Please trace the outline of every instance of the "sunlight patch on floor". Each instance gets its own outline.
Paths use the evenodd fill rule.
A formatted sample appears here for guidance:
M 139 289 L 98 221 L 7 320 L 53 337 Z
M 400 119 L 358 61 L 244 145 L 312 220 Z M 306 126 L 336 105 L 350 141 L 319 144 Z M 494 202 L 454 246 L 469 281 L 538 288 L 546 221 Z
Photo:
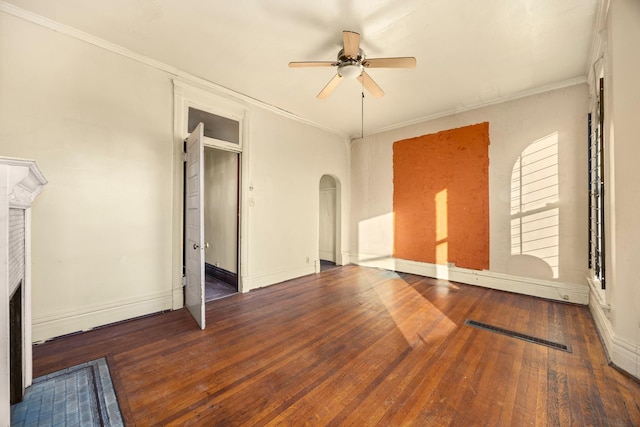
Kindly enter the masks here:
M 446 316 L 434 305 L 412 286 L 396 275 L 397 278 L 391 279 L 373 288 L 409 345 L 414 347 L 421 342 L 425 343 L 438 341 L 447 336 L 456 329 L 457 325 Z M 401 309 L 394 307 L 400 298 L 410 302 L 406 304 L 416 304 L 415 310 L 407 310 L 405 306 Z M 436 294 L 441 295 L 450 292 L 447 286 L 438 286 Z M 437 327 L 433 328 L 433 322 L 437 322 Z M 436 321 L 437 317 L 443 317 L 440 321 Z M 408 292 L 411 296 L 407 297 Z

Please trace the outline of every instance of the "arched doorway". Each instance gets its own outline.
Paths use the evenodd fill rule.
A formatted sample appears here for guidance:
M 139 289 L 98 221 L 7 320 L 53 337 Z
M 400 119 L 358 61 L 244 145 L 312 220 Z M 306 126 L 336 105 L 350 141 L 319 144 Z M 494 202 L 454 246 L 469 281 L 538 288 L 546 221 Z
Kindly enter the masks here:
M 338 186 L 336 181 L 331 175 L 323 175 L 320 180 L 319 187 L 319 247 L 320 271 L 336 266 L 339 262 L 338 250 L 340 246 L 339 241 L 338 200 Z

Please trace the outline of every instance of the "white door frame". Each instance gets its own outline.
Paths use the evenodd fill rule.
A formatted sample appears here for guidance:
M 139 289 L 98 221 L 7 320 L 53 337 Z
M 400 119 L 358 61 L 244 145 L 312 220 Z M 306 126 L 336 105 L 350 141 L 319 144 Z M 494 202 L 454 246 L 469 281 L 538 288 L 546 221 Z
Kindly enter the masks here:
M 334 204 L 335 212 L 334 235 L 335 251 L 334 256 L 336 265 L 345 265 L 342 249 L 342 230 L 343 226 L 342 221 L 342 184 L 339 178 L 332 174 L 328 173 L 323 173 L 318 180 L 318 197 L 322 189 L 319 188 L 320 182 L 323 176 L 328 176 L 332 178 L 335 184 L 334 190 L 335 198 L 335 206 Z M 318 205 L 318 237 L 317 241 L 318 253 L 318 259 L 316 267 L 316 272 L 320 271 L 319 251 L 320 241 L 320 216 L 319 211 L 320 205 Z
M 239 207 L 238 242 L 238 292 L 243 292 L 243 277 L 248 276 L 248 250 L 244 233 L 248 229 L 249 213 L 248 205 L 249 178 L 249 119 L 250 113 L 247 107 L 239 102 L 235 102 L 211 92 L 174 79 L 174 213 L 172 226 L 173 232 L 173 253 L 172 260 L 173 294 L 173 309 L 184 307 L 183 292 L 183 251 L 184 247 L 183 226 L 184 221 L 182 208 L 184 199 L 183 188 L 183 141 L 188 135 L 187 131 L 188 119 L 188 108 L 192 107 L 240 122 L 240 142 L 237 146 L 205 137 L 205 145 L 239 153 L 240 157 Z
M 338 244 L 336 236 L 337 232 L 337 208 L 336 204 L 337 198 L 336 186 L 329 188 L 319 188 L 319 213 L 320 217 L 319 230 L 319 251 L 320 259 L 326 259 L 335 263 L 337 260 L 337 252 Z M 331 220 L 328 218 L 324 219 L 323 212 L 326 213 L 323 208 L 327 208 L 327 196 L 331 202 L 328 206 L 331 210 Z M 323 248 L 323 242 L 327 242 L 330 238 L 332 246 L 331 251 L 325 250 L 329 248 Z M 331 231 L 331 236 L 322 232 L 328 227 Z M 327 224 L 330 220 L 331 224 Z
M 239 216 L 237 218 L 236 243 L 236 264 L 237 286 L 237 291 L 241 293 L 240 282 L 240 230 L 241 224 L 240 215 L 242 211 L 241 204 L 241 199 L 242 169 L 243 166 L 242 161 L 243 156 L 241 151 L 228 149 L 209 143 L 205 143 L 205 149 L 207 148 L 224 151 L 238 155 L 238 173 L 236 174 L 237 178 L 238 191 L 236 203 L 236 208 Z M 208 243 L 206 243 L 207 247 Z M 206 189 L 206 182 L 205 187 Z

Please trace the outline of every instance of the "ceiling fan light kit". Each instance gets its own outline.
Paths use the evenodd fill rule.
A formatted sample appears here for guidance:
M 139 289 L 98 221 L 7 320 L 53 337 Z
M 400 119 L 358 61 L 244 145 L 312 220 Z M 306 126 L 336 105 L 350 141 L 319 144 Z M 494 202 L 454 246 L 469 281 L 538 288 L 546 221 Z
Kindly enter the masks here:
M 362 74 L 363 68 L 362 64 L 347 64 L 343 65 L 338 65 L 338 74 L 342 77 L 355 80 L 357 78 Z
M 353 79 L 358 79 L 374 98 L 384 96 L 384 92 L 364 70 L 366 68 L 414 68 L 417 60 L 413 57 L 381 58 L 365 59 L 365 53 L 359 46 L 360 38 L 360 34 L 352 31 L 343 31 L 343 47 L 338 53 L 337 58 L 337 62 L 329 61 L 290 62 L 288 66 L 293 68 L 306 67 L 337 67 L 337 73 L 322 90 L 317 96 L 320 99 L 326 98 L 338 85 L 342 78 Z

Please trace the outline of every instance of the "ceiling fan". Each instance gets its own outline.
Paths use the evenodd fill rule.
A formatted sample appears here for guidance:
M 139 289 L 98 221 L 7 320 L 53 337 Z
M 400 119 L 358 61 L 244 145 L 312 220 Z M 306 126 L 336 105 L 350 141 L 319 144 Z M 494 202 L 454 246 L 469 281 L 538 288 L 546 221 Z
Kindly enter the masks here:
M 338 52 L 337 61 L 324 61 L 290 62 L 288 66 L 293 68 L 304 67 L 337 67 L 337 73 L 320 92 L 317 96 L 320 100 L 328 97 L 331 93 L 338 85 L 343 78 L 353 79 L 357 78 L 368 91 L 375 97 L 380 97 L 384 95 L 383 91 L 371 77 L 365 71 L 366 68 L 415 68 L 416 64 L 416 57 L 400 57 L 378 58 L 367 59 L 363 50 L 359 47 L 360 37 L 359 33 L 351 31 L 343 31 L 343 48 Z

